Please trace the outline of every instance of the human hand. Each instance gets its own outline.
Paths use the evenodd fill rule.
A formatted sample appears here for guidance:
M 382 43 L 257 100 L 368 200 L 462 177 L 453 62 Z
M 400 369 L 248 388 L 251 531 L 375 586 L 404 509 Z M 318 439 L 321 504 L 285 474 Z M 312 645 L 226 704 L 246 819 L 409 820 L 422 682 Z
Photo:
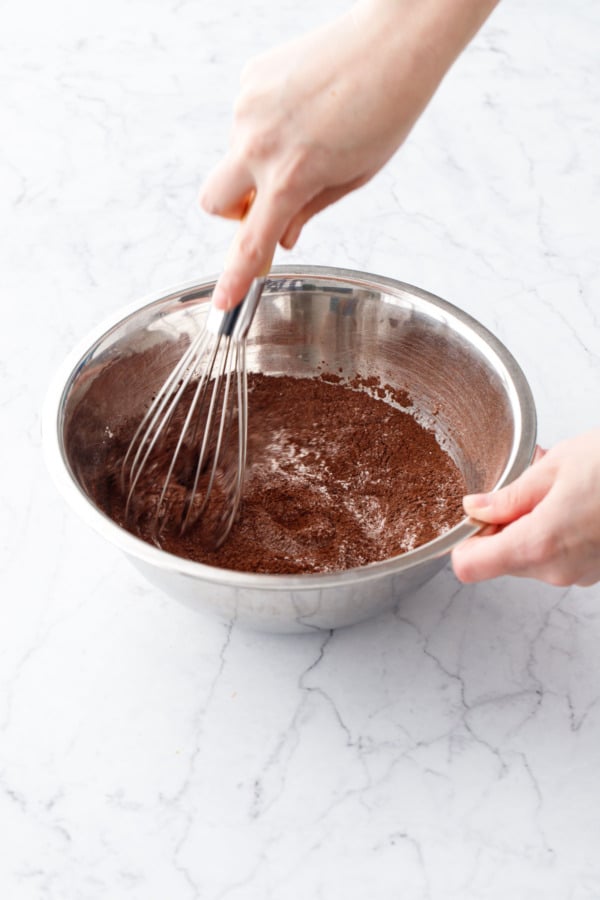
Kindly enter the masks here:
M 460 581 L 473 582 L 508 574 L 536 578 L 554 585 L 565 586 L 575 584 L 588 586 L 600 580 L 600 428 L 563 442 L 546 452 L 538 449 L 532 466 L 508 486 L 494 493 L 465 497 L 463 502 L 466 514 L 498 528 L 474 536 L 455 548 L 452 554 L 453 569 Z
M 215 306 L 230 309 L 242 299 L 254 277 L 268 268 L 278 243 L 289 249 L 295 244 L 305 223 L 316 213 L 369 180 L 399 147 L 426 105 L 449 66 L 495 4 L 496 0 L 427 0 L 416 4 L 411 0 L 360 0 L 348 13 L 321 28 L 255 58 L 244 70 L 234 115 L 229 152 L 204 183 L 200 200 L 206 212 L 243 220 L 212 298 Z M 253 203 L 244 218 L 250 197 Z

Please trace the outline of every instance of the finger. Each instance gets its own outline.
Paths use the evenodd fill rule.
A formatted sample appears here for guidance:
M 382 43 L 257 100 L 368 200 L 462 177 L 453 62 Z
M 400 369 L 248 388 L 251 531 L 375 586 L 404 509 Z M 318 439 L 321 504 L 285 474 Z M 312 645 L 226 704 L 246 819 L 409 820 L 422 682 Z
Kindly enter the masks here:
M 456 575 L 462 582 L 471 583 L 506 575 L 517 575 L 533 577 L 542 577 L 543 560 L 546 554 L 544 546 L 545 537 L 539 523 L 533 523 L 530 516 L 525 516 L 493 534 L 483 536 L 477 535 L 458 545 L 452 552 L 452 564 Z
M 536 446 L 532 462 L 534 464 L 540 461 L 546 454 L 547 450 L 543 448 L 539 445 Z
M 313 198 L 293 217 L 280 241 L 281 246 L 287 249 L 292 249 L 296 243 L 306 222 L 318 213 L 364 183 L 367 179 L 361 177 L 347 183 L 325 189 Z
M 212 300 L 216 307 L 227 310 L 236 306 L 247 292 L 254 278 L 269 271 L 277 244 L 289 221 L 290 217 L 295 211 L 294 200 L 290 197 L 272 196 L 266 190 L 258 192 L 250 211 L 240 226 L 227 259 L 224 270 L 215 287 Z
M 463 506 L 467 514 L 481 521 L 500 524 L 511 522 L 530 512 L 546 496 L 554 480 L 554 476 L 550 467 L 537 464 L 532 466 L 513 482 L 496 492 L 468 495 L 463 498 Z
M 240 162 L 229 156 L 220 163 L 209 175 L 201 189 L 199 201 L 203 209 L 208 213 L 225 217 L 237 219 L 241 218 L 246 207 L 248 195 L 254 190 L 254 179 L 249 170 Z

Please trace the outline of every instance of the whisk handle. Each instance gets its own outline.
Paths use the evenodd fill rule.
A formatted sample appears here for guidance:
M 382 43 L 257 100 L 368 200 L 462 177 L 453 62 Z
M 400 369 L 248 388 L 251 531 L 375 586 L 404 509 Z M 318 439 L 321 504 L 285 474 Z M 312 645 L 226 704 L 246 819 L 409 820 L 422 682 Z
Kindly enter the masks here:
M 218 309 L 211 305 L 206 324 L 207 330 L 212 334 L 229 337 L 234 341 L 239 341 L 246 338 L 254 317 L 267 278 L 262 276 L 254 279 L 247 293 L 241 302 L 231 310 L 226 311 Z

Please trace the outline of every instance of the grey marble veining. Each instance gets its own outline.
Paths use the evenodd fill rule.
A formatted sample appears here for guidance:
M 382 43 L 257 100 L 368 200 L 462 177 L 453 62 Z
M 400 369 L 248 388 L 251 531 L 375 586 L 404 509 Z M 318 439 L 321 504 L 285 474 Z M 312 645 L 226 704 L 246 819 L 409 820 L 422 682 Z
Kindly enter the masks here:
M 241 67 L 248 56 L 344 8 L 344 3 L 270 3 L 190 0 L 79 4 L 6 1 L 1 32 L 0 250 L 3 291 L 0 342 L 1 491 L 0 516 L 0 895 L 7 900 L 218 900 L 224 898 L 419 900 L 596 900 L 600 895 L 600 587 L 563 589 L 510 579 L 462 587 L 448 568 L 392 613 L 353 628 L 298 638 L 256 634 L 193 614 L 147 585 L 119 554 L 72 518 L 50 483 L 40 456 L 39 417 L 48 378 L 76 340 L 114 309 L 149 292 L 220 270 L 233 225 L 203 216 L 195 204 L 199 185 L 226 145 L 230 111 Z M 447 78 L 407 143 L 372 183 L 315 219 L 286 260 L 367 269 L 420 285 L 463 307 L 495 332 L 518 358 L 535 390 L 543 445 L 598 424 L 600 381 L 600 54 L 600 10 L 592 0 L 566 3 L 521 1 L 502 4 Z

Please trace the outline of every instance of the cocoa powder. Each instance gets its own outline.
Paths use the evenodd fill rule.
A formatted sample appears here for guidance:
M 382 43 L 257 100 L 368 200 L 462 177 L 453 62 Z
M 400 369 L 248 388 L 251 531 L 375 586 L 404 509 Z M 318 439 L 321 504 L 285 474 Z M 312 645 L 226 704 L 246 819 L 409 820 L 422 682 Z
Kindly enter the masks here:
M 164 528 L 157 542 L 168 552 L 217 567 L 258 573 L 289 574 L 338 571 L 386 559 L 424 544 L 448 530 L 462 518 L 463 477 L 434 435 L 400 407 L 410 407 L 410 397 L 401 391 L 390 404 L 390 387 L 358 378 L 348 386 L 337 374 L 327 373 L 315 378 L 249 374 L 249 451 L 241 511 L 226 542 L 215 551 L 206 539 L 206 517 L 181 535 L 178 528 Z M 120 476 L 122 459 L 136 426 L 134 422 L 112 437 L 101 458 L 83 445 L 72 449 L 80 464 L 80 478 L 95 501 L 112 519 L 149 542 L 157 540 L 152 528 L 153 514 L 173 448 L 173 440 L 163 448 L 136 489 L 136 501 L 127 514 Z M 183 502 L 185 489 L 174 486 L 167 499 L 176 513 Z M 73 441 L 79 432 L 75 415 Z M 214 494 L 219 500 L 219 480 Z M 230 452 L 236 448 L 234 434 Z

